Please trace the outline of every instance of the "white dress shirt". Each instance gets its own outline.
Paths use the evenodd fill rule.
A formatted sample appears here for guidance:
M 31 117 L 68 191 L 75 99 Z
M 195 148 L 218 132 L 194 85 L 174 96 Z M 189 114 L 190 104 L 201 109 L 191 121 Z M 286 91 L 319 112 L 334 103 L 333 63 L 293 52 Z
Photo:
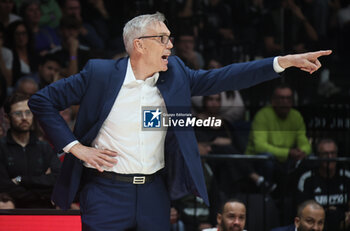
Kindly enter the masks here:
M 142 131 L 142 106 L 157 106 L 164 107 L 165 103 L 156 85 L 160 73 L 156 73 L 145 80 L 136 80 L 129 59 L 125 79 L 112 108 L 108 116 L 104 122 L 97 136 L 92 143 L 92 147 L 99 149 L 106 149 L 114 151 L 118 153 L 116 158 L 118 162 L 111 168 L 103 167 L 104 170 L 125 174 L 133 174 L 137 173 L 144 174 L 152 174 L 164 167 L 164 146 L 166 130 L 162 129 L 154 131 Z M 91 167 L 88 163 L 83 163 L 87 167 Z
M 104 170 L 125 174 L 151 174 L 161 169 L 165 166 L 164 159 L 164 146 L 166 130 L 162 129 L 151 131 L 142 131 L 142 106 L 162 107 L 165 108 L 165 103 L 156 85 L 160 73 L 156 73 L 145 80 L 136 80 L 129 59 L 125 78 L 122 86 L 111 110 L 107 118 L 104 122 L 97 136 L 92 143 L 92 147 L 99 149 L 106 149 L 114 151 L 118 153 L 116 157 L 118 163 L 111 168 L 103 167 Z M 278 73 L 284 70 L 278 63 L 278 57 L 274 57 L 273 66 L 274 70 Z M 68 153 L 71 148 L 79 141 L 73 141 L 62 149 Z M 83 163 L 87 167 L 93 167 L 87 163 Z

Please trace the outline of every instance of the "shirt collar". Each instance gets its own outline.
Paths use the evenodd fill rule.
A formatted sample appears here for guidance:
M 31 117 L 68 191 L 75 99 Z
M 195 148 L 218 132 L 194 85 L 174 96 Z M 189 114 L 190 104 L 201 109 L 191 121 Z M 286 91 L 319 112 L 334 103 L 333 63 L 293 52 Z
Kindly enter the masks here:
M 137 80 L 132 69 L 130 59 L 129 57 L 128 61 L 126 74 L 125 79 L 123 85 L 126 86 L 131 86 L 129 87 L 135 86 L 144 82 L 144 83 L 149 85 L 154 87 L 159 77 L 159 72 L 157 72 L 152 76 L 148 78 L 145 80 Z

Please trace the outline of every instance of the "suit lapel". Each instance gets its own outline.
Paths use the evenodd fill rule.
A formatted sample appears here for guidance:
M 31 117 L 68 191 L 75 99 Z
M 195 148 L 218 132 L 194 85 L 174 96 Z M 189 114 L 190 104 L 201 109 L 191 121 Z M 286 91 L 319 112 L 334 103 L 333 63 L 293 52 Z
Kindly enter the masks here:
M 107 81 L 107 86 L 105 92 L 106 95 L 103 107 L 102 106 L 102 111 L 99 118 L 99 122 L 100 122 L 99 126 L 102 126 L 102 124 L 105 120 L 107 117 L 113 106 L 117 96 L 121 88 L 125 78 L 127 68 L 128 58 L 124 58 L 117 61 L 114 68 L 113 68 Z

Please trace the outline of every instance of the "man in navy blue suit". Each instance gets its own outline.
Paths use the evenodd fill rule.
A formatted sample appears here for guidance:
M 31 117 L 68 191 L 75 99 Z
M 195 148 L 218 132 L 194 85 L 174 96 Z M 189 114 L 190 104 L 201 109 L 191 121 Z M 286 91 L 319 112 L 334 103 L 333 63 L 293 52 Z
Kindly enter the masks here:
M 67 209 L 79 190 L 83 230 L 123 230 L 133 227 L 139 230 L 169 230 L 170 200 L 179 198 L 189 193 L 199 195 L 208 205 L 208 199 L 199 155 L 194 134 L 192 128 L 183 129 L 172 127 L 150 131 L 143 131 L 141 118 L 143 106 L 164 107 L 168 114 L 191 113 L 191 96 L 215 94 L 222 91 L 246 88 L 264 81 L 279 77 L 278 73 L 289 67 L 294 66 L 311 73 L 317 70 L 321 65 L 317 58 L 323 55 L 329 55 L 332 51 L 324 51 L 271 58 L 247 63 L 235 64 L 209 71 L 194 71 L 185 66 L 177 56 L 170 56 L 172 45 L 169 30 L 164 23 L 165 19 L 161 12 L 149 15 L 141 15 L 129 21 L 124 28 L 123 35 L 125 47 L 129 57 L 116 60 L 90 60 L 81 72 L 56 82 L 41 90 L 30 99 L 29 106 L 39 120 L 43 129 L 57 150 L 63 150 L 68 153 L 65 158 L 60 175 L 52 196 L 54 202 L 63 209 Z M 70 130 L 58 112 L 74 104 L 80 104 L 74 132 Z M 154 117 L 158 116 L 156 111 Z
M 294 220 L 294 224 L 289 225 L 289 226 L 280 227 L 270 230 L 273 231 L 322 231 L 324 227 L 325 217 L 325 213 L 324 208 L 320 204 L 313 200 L 307 200 L 309 201 L 305 201 L 299 205 L 297 211 L 297 215 Z

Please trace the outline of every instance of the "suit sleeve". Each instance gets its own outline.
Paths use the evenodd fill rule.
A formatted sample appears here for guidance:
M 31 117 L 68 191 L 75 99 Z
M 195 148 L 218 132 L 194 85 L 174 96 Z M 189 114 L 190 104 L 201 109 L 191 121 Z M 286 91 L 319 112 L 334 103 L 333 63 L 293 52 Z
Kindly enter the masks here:
M 72 105 L 78 105 L 85 93 L 86 88 L 89 83 L 89 76 L 91 76 L 92 68 L 91 60 L 90 60 L 80 73 L 71 76 L 53 83 L 37 92 L 36 94 L 31 97 L 28 104 L 31 110 L 38 120 L 49 139 L 54 145 L 57 151 L 59 151 L 68 144 L 76 139 L 69 127 L 59 113 L 59 111 L 63 110 Z
M 223 91 L 244 89 L 265 81 L 267 81 L 279 77 L 279 74 L 274 71 L 273 66 L 273 58 L 269 58 L 261 60 L 249 62 L 232 64 L 218 69 L 206 70 L 199 70 L 195 71 L 184 67 L 190 79 L 190 83 L 191 91 L 192 96 L 201 95 L 206 95 L 215 94 Z

